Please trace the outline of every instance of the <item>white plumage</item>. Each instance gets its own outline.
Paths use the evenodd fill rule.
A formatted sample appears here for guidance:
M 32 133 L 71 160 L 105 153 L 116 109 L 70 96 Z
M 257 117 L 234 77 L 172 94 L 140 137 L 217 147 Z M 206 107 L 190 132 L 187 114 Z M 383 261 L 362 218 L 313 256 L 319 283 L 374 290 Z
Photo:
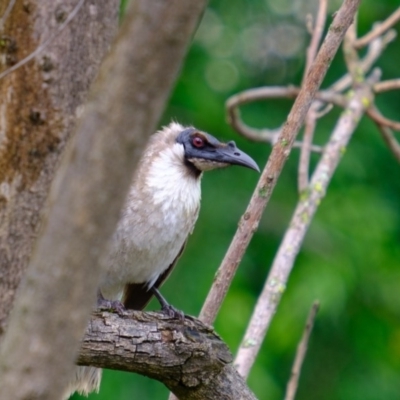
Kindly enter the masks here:
M 150 288 L 161 274 L 173 262 L 193 228 L 198 216 L 201 195 L 200 188 L 200 179 L 188 173 L 187 168 L 184 163 L 184 149 L 182 144 L 176 143 L 170 144 L 171 132 L 181 132 L 184 128 L 179 124 L 173 123 L 164 130 L 154 135 L 147 149 L 143 160 L 133 181 L 122 216 L 113 240 L 108 269 L 101 282 L 100 289 L 105 298 L 112 300 L 119 299 L 123 289 L 126 283 L 140 283 L 147 282 Z

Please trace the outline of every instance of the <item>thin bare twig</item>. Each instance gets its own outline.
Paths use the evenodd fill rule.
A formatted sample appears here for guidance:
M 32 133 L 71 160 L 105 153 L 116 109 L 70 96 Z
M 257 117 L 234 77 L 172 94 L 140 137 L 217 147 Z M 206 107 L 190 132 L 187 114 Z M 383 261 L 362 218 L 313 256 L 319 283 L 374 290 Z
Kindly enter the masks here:
M 305 122 L 305 126 L 303 134 L 300 156 L 298 172 L 298 189 L 300 194 L 308 185 L 309 173 L 310 157 L 313 145 L 312 143 L 313 141 L 317 118 L 317 113 L 318 103 L 313 102 L 307 115 Z
M 321 118 L 331 111 L 333 107 L 333 104 L 331 103 L 329 104 L 328 104 L 322 109 L 317 111 L 316 115 L 317 119 L 319 119 Z
M 351 85 L 353 86 L 358 83 L 363 82 L 364 78 L 364 71 L 360 67 L 359 57 L 357 52 L 354 47 L 354 43 L 357 38 L 356 30 L 356 26 L 355 21 L 347 31 L 344 39 L 343 48 L 344 59 L 346 64 L 347 70 L 349 71 L 351 78 Z
M 373 29 L 369 33 L 362 37 L 358 39 L 354 42 L 354 46 L 356 49 L 360 49 L 366 46 L 372 41 L 377 38 L 383 35 L 383 33 L 390 29 L 394 25 L 400 20 L 400 6 L 396 11 L 389 16 L 386 20 L 380 23 L 374 25 Z
M 309 340 L 314 324 L 315 319 L 319 308 L 319 302 L 315 301 L 312 306 L 309 313 L 303 333 L 301 340 L 299 343 L 297 348 L 295 360 L 292 368 L 291 377 L 288 383 L 285 398 L 284 400 L 294 400 L 297 389 L 301 370 L 308 347 Z
M 12 10 L 15 4 L 16 0 L 10 0 L 5 11 L 3 15 L 0 19 L 0 32 L 3 31 L 4 27 L 4 24 L 8 17 L 8 16 Z
M 367 110 L 367 115 L 376 123 L 381 126 L 390 128 L 391 129 L 398 131 L 400 131 L 400 122 L 394 121 L 384 117 L 376 107 L 371 107 L 371 108 Z
M 327 10 L 327 0 L 319 0 L 319 7 L 318 9 L 314 27 L 312 29 L 312 34 L 310 44 L 308 48 L 306 54 L 306 62 L 305 69 L 302 81 L 304 82 L 306 76 L 309 70 L 312 63 L 315 59 L 320 44 L 324 29 L 325 25 Z
M 37 49 L 11 67 L 0 73 L 0 80 L 12 72 L 18 69 L 30 61 L 43 51 L 53 40 L 59 36 L 59 35 L 64 29 L 75 17 L 86 0 L 79 0 L 74 9 L 70 12 L 68 16 L 65 20 L 58 28 L 55 33 L 51 33 Z
M 299 193 L 308 185 L 308 183 L 310 156 L 312 149 L 312 145 L 317 117 L 317 110 L 323 105 L 319 102 L 313 102 L 307 114 L 305 122 L 305 126 L 301 148 L 298 175 L 298 181 Z M 309 71 L 310 66 L 314 60 L 318 50 L 325 25 L 327 10 L 327 0 L 320 0 L 315 25 L 312 34 L 311 41 L 306 54 L 306 64 L 303 79 L 304 80 Z
M 381 125 L 375 121 L 374 121 L 390 151 L 392 152 L 394 156 L 400 164 L 400 145 L 397 141 L 391 129 L 385 126 Z
M 296 257 L 312 219 L 320 203 L 326 192 L 328 185 L 350 139 L 360 119 L 371 102 L 373 96 L 370 86 L 374 83 L 367 81 L 353 91 L 348 106 L 339 119 L 329 141 L 325 147 L 324 152 L 316 168 L 307 190 L 303 191 L 290 223 L 274 260 L 268 277 L 263 290 L 259 297 L 245 335 L 238 352 L 235 362 L 239 371 L 243 376 L 247 376 L 254 362 L 285 287 Z
M 364 58 L 360 60 L 359 65 L 360 71 L 365 74 L 371 69 L 375 62 L 381 55 L 389 43 L 395 39 L 397 34 L 394 30 L 390 30 L 383 36 L 377 38 L 370 43 L 367 53 Z M 352 82 L 352 78 L 349 72 L 341 78 L 332 85 L 331 85 L 329 89 L 337 92 L 341 92 L 347 89 L 351 86 Z
M 246 211 L 240 221 L 238 229 L 218 270 L 214 281 L 200 314 L 201 320 L 211 324 L 215 318 L 249 242 L 256 230 L 264 209 L 271 196 L 274 187 L 282 169 L 290 153 L 295 138 L 303 123 L 311 103 L 342 40 L 346 31 L 353 19 L 361 0 L 344 0 L 333 21 L 327 35 L 299 93 L 288 116 L 287 121 L 282 130 L 277 143 L 273 148 L 267 164 L 262 173 Z
M 396 90 L 400 89 L 400 79 L 394 79 L 392 80 L 388 80 L 376 83 L 373 87 L 374 92 L 376 93 L 380 93 L 392 90 Z
M 282 130 L 282 126 L 274 129 L 256 129 L 251 127 L 244 123 L 240 116 L 239 106 L 248 103 L 259 100 L 264 100 L 274 98 L 296 98 L 300 91 L 300 88 L 293 86 L 285 87 L 264 87 L 246 90 L 229 98 L 226 105 L 228 121 L 235 130 L 243 136 L 253 141 L 270 143 L 274 145 L 277 141 L 280 133 Z M 323 90 L 316 93 L 314 98 L 318 99 L 320 104 L 333 104 L 342 107 L 346 107 L 347 101 L 345 97 L 332 91 L 327 91 Z M 316 145 L 311 145 L 311 151 L 320 153 L 322 148 Z M 293 147 L 301 147 L 301 142 L 295 141 Z
M 293 85 L 287 86 L 280 86 L 262 87 L 245 90 L 237 94 L 230 97 L 227 102 L 226 107 L 228 112 L 232 109 L 244 104 L 245 104 L 260 100 L 264 100 L 278 98 L 295 98 L 299 95 L 301 88 Z M 323 90 L 315 92 L 315 99 L 319 100 L 324 103 L 330 103 L 342 107 L 346 107 L 346 101 L 343 96 L 331 90 Z M 231 123 L 229 119 L 230 115 L 228 115 L 228 121 Z

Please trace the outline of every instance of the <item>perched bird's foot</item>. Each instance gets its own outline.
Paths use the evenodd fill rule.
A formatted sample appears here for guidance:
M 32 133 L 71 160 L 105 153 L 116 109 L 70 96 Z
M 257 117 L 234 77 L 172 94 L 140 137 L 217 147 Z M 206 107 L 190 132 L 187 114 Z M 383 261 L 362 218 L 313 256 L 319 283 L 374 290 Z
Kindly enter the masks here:
M 97 301 L 97 307 L 101 309 L 105 309 L 115 311 L 119 314 L 123 314 L 126 310 L 124 305 L 121 301 L 117 300 L 108 300 L 104 298 L 100 291 L 98 292 Z
M 115 311 L 119 314 L 123 314 L 126 310 L 122 302 L 118 300 L 107 300 L 105 299 L 100 302 L 97 303 L 98 307 L 98 308 L 105 309 L 113 311 Z
M 170 318 L 178 319 L 182 321 L 185 319 L 185 315 L 182 311 L 177 309 L 169 304 L 165 304 L 167 305 L 163 305 L 161 309 L 162 313 Z
M 175 308 L 166 301 L 166 300 L 161 294 L 158 289 L 153 286 L 150 290 L 151 290 L 159 302 L 161 306 L 161 310 L 163 314 L 171 318 L 179 319 L 180 320 L 184 320 L 185 318 L 185 314 L 181 311 Z

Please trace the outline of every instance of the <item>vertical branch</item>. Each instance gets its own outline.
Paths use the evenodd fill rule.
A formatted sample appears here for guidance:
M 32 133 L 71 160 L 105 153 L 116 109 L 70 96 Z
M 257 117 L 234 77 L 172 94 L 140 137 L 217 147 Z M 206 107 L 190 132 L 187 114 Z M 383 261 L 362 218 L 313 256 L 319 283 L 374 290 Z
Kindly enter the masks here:
M 356 29 L 356 25 L 354 22 L 349 28 L 345 36 L 343 46 L 343 52 L 346 65 L 351 77 L 352 84 L 358 84 L 364 80 L 364 74 L 360 66 L 358 54 L 354 47 L 354 44 L 357 38 Z
M 207 323 L 212 323 L 215 318 L 245 251 L 257 227 L 264 209 L 271 195 L 281 171 L 289 155 L 296 136 L 303 123 L 313 98 L 321 83 L 332 60 L 337 51 L 345 33 L 352 21 L 361 0 L 345 0 L 337 13 L 324 42 L 306 78 L 303 86 L 289 114 L 286 122 L 271 153 L 268 163 L 262 173 L 246 211 L 240 221 L 238 229 L 218 270 L 212 286 L 200 314 L 200 318 Z
M 309 339 L 313 328 L 315 319 L 319 308 L 319 302 L 315 301 L 312 306 L 308 316 L 307 320 L 301 340 L 298 345 L 295 359 L 293 365 L 290 379 L 288 383 L 285 398 L 285 400 L 294 400 L 298 385 L 301 370 L 307 350 L 308 346 Z
M 319 0 L 319 5 L 316 17 L 315 19 L 315 23 L 312 29 L 311 41 L 306 53 L 306 63 L 304 72 L 303 77 L 303 81 L 304 81 L 317 54 L 318 50 L 322 37 L 325 25 L 327 12 L 327 6 L 328 0 Z
M 318 107 L 319 109 L 322 103 L 318 102 L 313 102 L 307 114 L 305 121 L 305 125 L 302 144 L 300 153 L 300 157 L 298 179 L 298 185 L 300 194 L 308 185 L 309 167 L 311 150 L 316 124 Z M 327 10 L 327 0 L 320 0 L 317 15 L 313 29 L 310 45 L 307 50 L 306 61 L 306 65 L 303 77 L 303 82 L 305 76 L 308 74 L 310 67 L 316 56 L 325 25 Z

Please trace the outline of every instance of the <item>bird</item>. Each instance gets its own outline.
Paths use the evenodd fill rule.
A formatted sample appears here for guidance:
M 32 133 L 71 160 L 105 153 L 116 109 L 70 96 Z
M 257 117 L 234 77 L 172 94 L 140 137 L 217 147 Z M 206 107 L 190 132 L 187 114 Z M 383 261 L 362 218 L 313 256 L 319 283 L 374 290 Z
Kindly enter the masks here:
M 184 126 L 176 122 L 172 122 L 151 136 L 136 169 L 118 225 L 112 238 L 105 269 L 100 281 L 98 292 L 98 305 L 122 311 L 126 309 L 142 310 L 154 295 L 160 302 L 162 311 L 171 317 L 183 318 L 184 314 L 170 305 L 160 293 L 159 288 L 171 272 L 183 250 L 188 237 L 192 232 L 199 213 L 201 197 L 201 179 L 204 172 L 234 165 L 246 167 L 259 172 L 259 168 L 253 159 L 237 147 L 234 141 L 222 142 L 211 135 L 192 126 Z M 101 368 L 86 367 L 76 367 L 75 375 L 68 387 L 64 398 L 68 398 L 75 390 L 85 395 L 93 391 L 98 391 L 101 379 Z

